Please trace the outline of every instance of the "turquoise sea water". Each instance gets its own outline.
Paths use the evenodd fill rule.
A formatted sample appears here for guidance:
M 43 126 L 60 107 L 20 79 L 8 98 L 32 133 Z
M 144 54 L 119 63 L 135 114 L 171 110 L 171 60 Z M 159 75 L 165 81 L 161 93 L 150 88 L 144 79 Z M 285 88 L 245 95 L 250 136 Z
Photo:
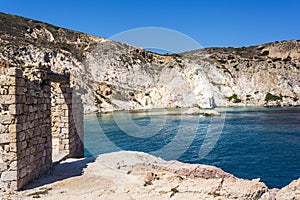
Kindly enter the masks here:
M 122 150 L 143 151 L 161 157 L 167 160 L 174 159 L 184 162 L 207 164 L 217 166 L 228 172 L 233 174 L 238 177 L 250 179 L 259 178 L 268 185 L 269 188 L 281 188 L 300 176 L 300 107 L 292 108 L 239 108 L 219 109 L 223 117 L 215 117 L 209 118 L 194 116 L 181 115 L 182 110 L 157 110 L 133 112 L 116 112 L 113 114 L 97 115 L 87 115 L 85 118 L 85 156 L 95 156 L 104 153 Z

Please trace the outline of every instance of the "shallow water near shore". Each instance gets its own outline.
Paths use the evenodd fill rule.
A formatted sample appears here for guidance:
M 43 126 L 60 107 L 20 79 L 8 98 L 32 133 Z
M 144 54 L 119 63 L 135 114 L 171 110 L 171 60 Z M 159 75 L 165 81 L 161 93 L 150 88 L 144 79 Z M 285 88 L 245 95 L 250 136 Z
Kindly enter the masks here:
M 85 118 L 85 157 L 95 156 L 100 154 L 122 150 L 140 151 L 161 157 L 166 160 L 175 159 L 182 162 L 214 165 L 240 178 L 244 178 L 248 179 L 259 178 L 266 183 L 269 188 L 280 188 L 288 184 L 293 180 L 300 177 L 300 107 L 286 108 L 270 108 L 244 107 L 242 108 L 219 108 L 218 111 L 222 113 L 222 118 L 216 117 L 209 118 L 193 115 L 182 115 L 183 110 L 179 109 L 165 109 L 149 110 L 130 112 L 126 111 L 122 112 L 115 112 L 111 114 L 93 115 L 87 115 Z M 199 154 L 199 152 L 205 152 L 205 154 Z

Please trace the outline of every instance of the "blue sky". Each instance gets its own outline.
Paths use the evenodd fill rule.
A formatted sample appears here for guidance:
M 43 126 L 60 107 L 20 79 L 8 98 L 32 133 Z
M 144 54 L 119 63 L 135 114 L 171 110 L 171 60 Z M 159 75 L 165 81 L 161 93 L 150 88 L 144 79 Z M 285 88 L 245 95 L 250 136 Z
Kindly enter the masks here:
M 123 31 L 135 28 L 148 27 L 161 27 L 175 30 L 187 35 L 194 39 L 204 47 L 219 46 L 246 46 L 275 41 L 294 39 L 300 39 L 300 1 L 296 0 L 274 1 L 244 0 L 230 0 L 226 1 L 214 0 L 188 0 L 182 1 L 174 0 L 170 1 L 156 0 L 149 1 L 143 0 L 136 1 L 124 0 L 115 1 L 85 0 L 25 0 L 1 0 L 0 7 L 0 11 L 7 13 L 14 14 L 50 23 L 59 26 L 108 38 Z

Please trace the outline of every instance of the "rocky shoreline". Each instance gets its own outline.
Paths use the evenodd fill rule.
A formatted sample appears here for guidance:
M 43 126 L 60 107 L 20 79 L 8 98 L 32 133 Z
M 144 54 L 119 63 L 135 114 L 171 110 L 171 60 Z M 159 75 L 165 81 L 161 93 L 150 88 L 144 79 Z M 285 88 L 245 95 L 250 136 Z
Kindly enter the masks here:
M 113 153 L 103 154 L 96 158 L 74 159 L 68 159 L 57 165 L 50 174 L 42 177 L 31 184 L 23 191 L 0 194 L 0 199 L 34 199 L 38 198 L 45 199 L 144 199 L 205 199 L 252 199 L 263 200 L 300 199 L 300 179 L 294 181 L 282 189 L 270 189 L 262 182 L 258 179 L 250 180 L 241 179 L 223 171 L 222 169 L 212 166 L 197 164 L 188 164 L 175 161 L 166 161 L 148 154 L 139 152 L 122 151 Z

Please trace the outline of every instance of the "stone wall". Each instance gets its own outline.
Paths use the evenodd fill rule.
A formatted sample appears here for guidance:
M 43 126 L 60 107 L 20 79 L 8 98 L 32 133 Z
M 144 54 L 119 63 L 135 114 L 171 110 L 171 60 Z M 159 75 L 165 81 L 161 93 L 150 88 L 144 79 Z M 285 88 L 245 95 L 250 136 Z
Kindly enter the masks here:
M 54 154 L 63 155 L 61 154 L 69 155 L 73 157 L 83 157 L 83 114 L 83 108 L 81 100 L 72 90 L 70 87 L 69 82 L 61 83 L 54 82 L 51 83 L 52 89 L 52 103 L 51 107 L 52 119 L 52 146 Z
M 15 74 L 13 68 L 8 68 L 11 66 L 7 66 L 2 65 L 1 69 L 0 82 L 1 85 L 0 90 L 0 103 L 1 107 L 0 120 L 0 175 L 0 188 L 4 189 L 11 188 L 17 188 L 17 173 L 18 169 L 17 162 L 17 136 L 16 131 L 17 127 L 16 120 L 16 94 L 16 79 Z
M 24 66 L 20 67 L 1 64 L 0 70 L 0 103 L 1 107 L 0 118 L 0 190 L 16 190 L 21 188 L 30 181 L 38 177 L 49 170 L 52 166 L 53 158 L 57 155 L 62 155 L 62 157 L 83 157 L 83 128 L 82 105 L 79 97 L 72 98 L 73 93 L 69 83 L 70 79 L 69 74 L 56 74 L 45 66 Z M 76 115 L 72 113 L 73 106 L 76 110 Z M 75 116 L 77 123 L 73 120 Z

